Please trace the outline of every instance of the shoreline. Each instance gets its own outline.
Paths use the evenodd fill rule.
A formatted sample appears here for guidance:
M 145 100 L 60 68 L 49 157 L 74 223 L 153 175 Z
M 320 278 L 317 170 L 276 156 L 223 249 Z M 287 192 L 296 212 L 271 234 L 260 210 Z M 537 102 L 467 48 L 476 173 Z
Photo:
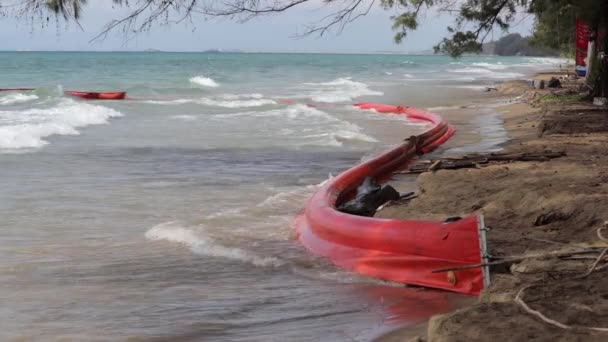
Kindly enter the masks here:
M 441 156 L 454 152 L 473 150 L 480 146 L 480 151 L 485 151 L 483 146 L 492 151 L 504 148 L 511 139 L 507 134 L 500 109 L 512 105 L 519 95 L 512 93 L 505 94 L 494 91 L 471 93 L 472 99 L 465 103 L 461 101 L 442 104 L 442 106 L 426 108 L 426 110 L 438 113 L 457 129 L 457 133 L 437 151 L 418 159 Z M 429 325 L 430 320 L 411 326 L 398 327 L 387 330 L 373 338 L 373 342 L 391 342 L 418 341 L 420 336 L 426 336 Z M 483 127 L 481 122 L 475 122 L 477 117 L 483 119 L 489 116 L 498 117 L 501 121 L 499 127 L 505 134 L 505 139 L 498 141 L 493 141 L 490 145 L 484 144 L 484 136 L 480 131 Z M 418 191 L 417 176 L 413 175 L 394 175 L 389 183 L 400 192 Z M 426 218 L 434 220 L 446 218 L 437 216 L 429 217 L 420 216 L 422 213 L 411 214 L 412 216 L 395 217 L 395 215 L 380 213 L 378 217 L 391 218 L 398 218 L 406 220 Z M 464 296 L 460 308 L 468 307 L 474 304 L 477 298 Z M 484 115 L 479 115 L 480 109 L 484 111 Z M 529 77 L 537 77 L 540 72 Z M 505 81 L 500 84 L 507 83 L 512 81 Z
M 599 243 L 594 231 L 603 223 L 600 210 L 608 200 L 608 188 L 604 193 L 602 166 L 608 167 L 608 161 L 600 147 L 602 143 L 608 142 L 608 135 L 601 128 L 606 126 L 602 116 L 596 115 L 588 123 L 568 116 L 593 112 L 598 109 L 579 102 L 553 105 L 538 98 L 550 94 L 550 90 L 530 90 L 525 81 L 507 81 L 499 86 L 499 93 L 509 96 L 520 95 L 523 101 L 497 107 L 509 140 L 499 145 L 507 152 L 526 152 L 544 150 L 566 150 L 566 157 L 544 162 L 515 162 L 476 169 L 442 170 L 420 174 L 416 181 L 420 196 L 406 204 L 391 206 L 381 212 L 380 217 L 433 219 L 457 215 L 484 214 L 493 230 L 488 235 L 491 252 L 497 256 L 528 255 L 589 246 Z M 401 328 L 379 337 L 374 341 L 383 342 L 414 340 L 445 341 L 495 338 L 514 341 L 535 338 L 549 340 L 565 336 L 569 339 L 599 340 L 598 333 L 587 329 L 562 330 L 539 319 L 523 309 L 515 299 L 518 290 L 526 286 L 536 286 L 525 298 L 534 309 L 546 313 L 570 326 L 601 326 L 602 311 L 608 305 L 604 297 L 596 298 L 595 302 L 564 291 L 563 287 L 583 287 L 593 292 L 594 288 L 607 283 L 597 274 L 587 275 L 596 282 L 571 280 L 571 272 L 583 273 L 593 260 L 559 261 L 541 258 L 514 262 L 501 270 L 493 269 L 493 283 L 474 303 L 450 313 L 436 316 L 429 321 L 426 329 Z M 569 298 L 561 305 L 543 302 L 542 297 L 548 293 Z M 593 198 L 577 189 L 587 187 L 593 182 Z M 544 72 L 533 77 L 546 79 L 556 73 Z M 591 313 L 596 313 L 600 322 L 595 322 Z M 583 317 L 591 323 L 583 323 L 576 317 Z M 600 207 L 590 203 L 597 200 L 601 203 Z M 447 148 L 442 155 L 451 154 Z M 513 327 L 522 327 L 514 332 Z M 579 152 L 572 156 L 572 150 Z
M 497 202 L 486 205 L 484 197 L 491 197 L 495 189 L 479 194 L 474 191 L 482 185 L 491 188 L 496 179 L 484 184 L 488 179 L 479 179 L 480 175 L 470 175 L 478 170 L 464 169 L 462 170 L 442 170 L 431 173 L 425 173 L 416 178 L 417 188 L 421 196 L 406 204 L 391 206 L 378 215 L 381 217 L 403 219 L 434 219 L 456 215 L 468 215 L 481 212 L 490 218 L 491 226 L 495 224 L 492 220 L 493 211 L 499 211 Z M 497 302 L 501 303 L 513 301 L 513 278 L 505 286 L 502 274 L 493 271 L 493 284 L 473 303 L 453 312 L 432 317 L 430 321 L 413 327 L 398 328 L 378 337 L 373 341 L 384 342 L 418 340 L 447 341 L 467 339 L 497 338 L 501 340 L 517 340 L 525 337 L 511 337 L 506 331 L 493 335 L 478 335 L 486 329 L 481 325 L 491 325 L 492 320 L 504 320 L 505 313 L 487 305 Z M 527 86 L 527 82 L 514 80 L 502 83 L 498 88 L 503 100 L 516 95 L 523 100 L 496 106 L 504 131 L 508 134 L 505 141 L 495 145 L 508 152 L 545 148 L 549 145 L 538 136 L 538 127 L 542 125 L 542 119 L 551 113 L 563 107 L 559 106 L 548 107 L 538 101 L 538 94 L 545 95 L 551 91 L 530 90 Z M 494 251 L 505 255 L 546 250 L 547 244 L 528 239 L 528 243 L 518 242 L 520 248 L 506 248 L 500 245 L 494 246 Z M 532 167 L 523 171 L 519 178 L 525 177 L 530 180 L 534 177 L 538 163 L 522 162 L 513 162 L 503 168 L 527 164 Z M 515 310 L 516 314 L 505 321 L 535 320 L 526 313 Z M 484 320 L 483 324 L 478 323 L 479 317 L 469 322 L 471 313 L 483 312 L 483 316 L 494 316 Z M 553 149 L 563 145 L 569 140 L 560 136 L 551 141 Z M 470 202 L 470 200 L 480 200 L 480 209 L 475 206 L 465 209 L 461 202 Z M 442 150 L 441 156 L 458 154 L 458 147 Z M 515 195 L 509 200 L 516 203 L 519 188 L 502 189 Z M 533 79 L 546 78 L 557 74 L 549 72 L 534 74 Z M 472 191 L 456 191 L 458 187 L 471 188 Z M 440 186 L 444 187 L 441 197 L 436 190 Z M 497 169 L 504 166 L 490 166 L 485 169 Z M 517 211 L 510 211 L 509 216 L 518 215 Z M 459 143 L 456 135 L 454 144 L 467 146 Z M 594 338 L 588 334 L 583 334 L 584 338 Z M 489 243 L 492 244 L 492 235 L 489 235 Z M 446 116 L 448 121 L 452 122 L 452 117 Z M 539 330 L 546 331 L 546 325 Z M 550 202 L 551 198 L 541 199 Z M 518 284 L 526 284 L 520 280 Z M 487 314 L 493 312 L 499 315 Z

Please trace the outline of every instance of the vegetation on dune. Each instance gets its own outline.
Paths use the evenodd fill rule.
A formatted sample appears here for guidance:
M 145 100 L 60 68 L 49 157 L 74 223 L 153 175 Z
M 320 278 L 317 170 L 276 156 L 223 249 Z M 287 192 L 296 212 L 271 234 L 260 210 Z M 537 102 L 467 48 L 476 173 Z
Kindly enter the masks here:
M 559 95 L 555 95 L 551 94 L 553 95 L 548 95 L 542 98 L 540 102 L 546 103 L 561 104 L 570 103 L 580 101 L 584 98 L 579 94 Z

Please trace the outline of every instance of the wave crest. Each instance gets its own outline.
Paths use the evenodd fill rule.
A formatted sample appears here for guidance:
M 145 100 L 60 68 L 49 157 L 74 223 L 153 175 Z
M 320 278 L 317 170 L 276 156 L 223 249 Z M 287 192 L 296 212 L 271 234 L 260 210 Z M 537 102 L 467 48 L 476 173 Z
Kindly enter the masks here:
M 211 78 L 203 76 L 204 75 L 198 75 L 200 76 L 191 77 L 189 81 L 194 84 L 205 87 L 213 87 L 211 88 L 219 87 L 219 85 L 216 81 Z
M 0 97 L 0 105 L 8 105 L 26 102 L 38 99 L 39 98 L 37 95 L 31 94 L 33 95 L 29 95 L 18 93 L 13 93 Z
M 380 96 L 384 93 L 370 89 L 368 85 L 362 82 L 353 81 L 350 77 L 343 77 L 328 82 L 316 83 L 304 83 L 304 87 L 311 88 L 310 97 L 313 101 L 330 103 L 345 102 L 351 101 L 357 97 L 366 96 Z
M 63 99 L 55 106 L 50 108 L 6 111 L 0 111 L 0 149 L 39 148 L 49 143 L 43 139 L 52 135 L 79 135 L 77 128 L 107 123 L 110 118 L 123 116 L 120 112 L 103 106 L 79 102 L 69 99 Z
M 228 247 L 221 244 L 213 238 L 205 235 L 204 229 L 196 232 L 193 229 L 187 228 L 174 221 L 167 222 L 159 224 L 149 229 L 145 234 L 146 238 L 153 241 L 159 241 L 163 240 L 176 243 L 182 244 L 189 247 L 196 254 L 208 256 L 225 258 L 250 263 L 256 266 L 263 267 L 279 267 L 285 264 L 285 262 L 275 257 L 266 257 L 258 256 L 248 251 L 234 247 Z

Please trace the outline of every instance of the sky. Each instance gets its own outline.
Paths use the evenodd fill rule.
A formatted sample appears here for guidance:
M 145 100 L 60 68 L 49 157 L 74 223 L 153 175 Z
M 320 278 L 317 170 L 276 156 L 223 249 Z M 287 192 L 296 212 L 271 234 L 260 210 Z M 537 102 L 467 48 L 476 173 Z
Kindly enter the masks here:
M 113 51 L 127 51 L 153 49 L 168 51 L 203 51 L 209 49 L 235 49 L 254 52 L 326 52 L 353 53 L 394 52 L 412 53 L 428 51 L 447 34 L 446 27 L 453 23 L 453 18 L 447 13 L 426 12 L 418 29 L 412 33 L 399 45 L 394 43 L 390 16 L 396 13 L 376 7 L 367 15 L 350 24 L 341 32 L 332 31 L 321 37 L 314 35 L 302 38 L 293 38 L 308 25 L 313 24 L 325 16 L 332 13 L 332 9 L 316 0 L 300 8 L 296 7 L 285 13 L 257 18 L 244 23 L 226 19 L 215 19 L 207 20 L 201 16 L 194 16 L 191 23 L 166 26 L 156 25 L 150 31 L 138 34 L 134 39 L 126 40 L 124 34 L 118 30 L 102 40 L 89 42 L 110 20 L 118 18 L 126 13 L 124 8 L 114 8 L 109 0 L 89 0 L 80 22 L 82 29 L 74 24 L 56 23 L 52 18 L 50 24 L 46 29 L 38 23 L 32 24 L 24 20 L 0 17 L 0 50 L 25 50 L 40 51 L 44 50 Z M 530 33 L 533 23 L 532 17 L 520 17 L 510 31 L 526 35 Z M 496 31 L 494 38 L 499 38 L 503 33 Z M 0 4 L 12 2 L 10 0 L 0 0 Z

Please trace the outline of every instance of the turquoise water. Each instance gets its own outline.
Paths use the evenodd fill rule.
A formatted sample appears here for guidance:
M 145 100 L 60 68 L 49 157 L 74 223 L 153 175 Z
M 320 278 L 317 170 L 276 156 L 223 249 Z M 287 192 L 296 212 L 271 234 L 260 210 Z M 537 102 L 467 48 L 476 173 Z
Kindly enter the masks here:
M 36 91 L 0 92 L 0 283 L 0 339 L 23 337 L 45 340 L 52 338 L 107 339 L 147 338 L 222 341 L 337 341 L 366 340 L 387 326 L 416 323 L 454 306 L 454 295 L 396 287 L 343 272 L 308 254 L 291 238 L 290 220 L 322 181 L 381 149 L 423 129 L 400 118 L 355 109 L 352 102 L 372 101 L 434 108 L 468 102 L 468 97 L 497 82 L 558 65 L 560 60 L 524 58 L 470 57 L 456 61 L 440 56 L 282 54 L 115 53 L 0 52 L 0 88 L 33 87 Z M 62 95 L 64 90 L 127 90 L 128 101 L 84 101 Z

